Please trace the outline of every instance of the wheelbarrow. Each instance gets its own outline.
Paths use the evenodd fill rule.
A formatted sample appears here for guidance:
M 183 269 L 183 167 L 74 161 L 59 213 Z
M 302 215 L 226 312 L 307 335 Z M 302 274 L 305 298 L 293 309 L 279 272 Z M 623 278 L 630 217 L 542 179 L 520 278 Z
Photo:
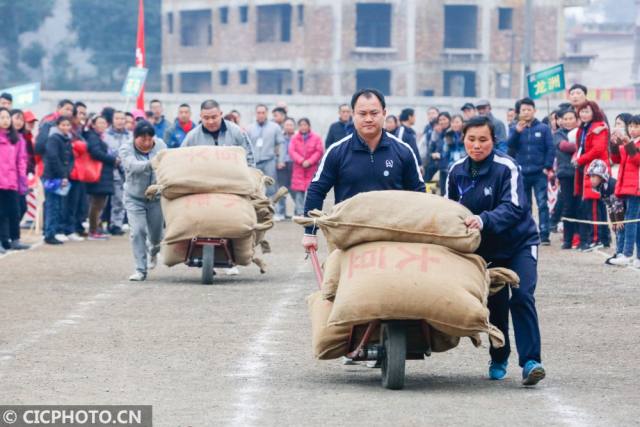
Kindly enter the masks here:
M 431 356 L 431 327 L 424 320 L 376 320 L 366 324 L 353 326 L 350 334 L 347 358 L 353 361 L 376 361 L 376 366 L 381 368 L 381 381 L 384 388 L 398 390 L 404 388 L 405 378 L 405 366 L 407 360 L 422 360 L 427 356 Z M 315 250 L 311 249 L 309 253 L 319 288 L 323 280 L 323 272 Z
M 233 242 L 229 239 L 223 238 L 201 237 L 196 237 L 190 240 L 187 252 L 185 263 L 190 267 L 197 267 L 202 269 L 202 283 L 206 285 L 213 284 L 215 272 L 215 268 L 231 268 L 235 266 L 233 254 Z

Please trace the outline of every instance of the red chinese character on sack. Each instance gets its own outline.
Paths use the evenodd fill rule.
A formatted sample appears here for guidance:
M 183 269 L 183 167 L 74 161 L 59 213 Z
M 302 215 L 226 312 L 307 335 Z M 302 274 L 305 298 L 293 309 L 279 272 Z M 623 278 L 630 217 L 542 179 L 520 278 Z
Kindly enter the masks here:
M 205 207 L 209 206 L 210 202 L 210 194 L 203 193 L 197 194 L 186 196 L 186 208 L 197 207 Z
M 428 248 L 424 247 L 421 249 L 421 253 L 419 254 L 414 253 L 404 248 L 399 246 L 397 250 L 403 253 L 407 257 L 397 262 L 395 269 L 401 270 L 405 269 L 408 265 L 415 262 L 419 263 L 421 272 L 427 272 L 430 263 L 439 263 L 440 259 L 437 257 L 431 257 L 428 255 L 429 251 Z
M 349 270 L 348 277 L 352 278 L 355 270 L 360 269 L 368 269 L 376 267 L 380 269 L 386 268 L 386 264 L 385 247 L 381 247 L 365 251 L 361 253 L 357 254 L 353 251 L 350 256 L 349 263 Z
M 233 207 L 237 205 L 240 199 L 236 196 L 228 194 L 218 194 L 217 197 L 220 201 L 223 207 L 225 208 L 229 208 Z
M 232 161 L 237 162 L 238 158 L 238 153 L 234 151 L 224 150 L 217 150 L 216 153 L 216 159 L 222 161 Z

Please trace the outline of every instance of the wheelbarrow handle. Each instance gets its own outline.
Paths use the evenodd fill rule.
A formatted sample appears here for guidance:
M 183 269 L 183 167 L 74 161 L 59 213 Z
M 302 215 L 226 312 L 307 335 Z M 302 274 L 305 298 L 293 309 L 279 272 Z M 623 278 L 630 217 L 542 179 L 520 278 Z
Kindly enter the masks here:
M 321 289 L 323 281 L 323 272 L 318 257 L 317 252 L 315 248 L 310 248 L 308 251 L 315 274 L 317 282 L 318 289 Z

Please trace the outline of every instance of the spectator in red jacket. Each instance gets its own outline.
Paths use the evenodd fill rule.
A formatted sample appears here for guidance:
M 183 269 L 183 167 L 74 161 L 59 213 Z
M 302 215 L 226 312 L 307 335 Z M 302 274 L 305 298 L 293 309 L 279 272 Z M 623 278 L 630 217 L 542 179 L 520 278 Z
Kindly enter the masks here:
M 615 134 L 612 140 L 611 152 L 613 162 L 619 163 L 618 178 L 615 190 L 615 196 L 626 199 L 626 206 L 625 221 L 640 221 L 640 115 L 635 115 L 628 122 L 628 135 Z M 640 234 L 638 230 L 639 226 L 637 222 L 631 222 L 624 225 L 624 237 L 623 256 L 610 260 L 612 265 L 627 266 L 633 264 L 635 268 L 640 268 Z M 637 245 L 637 252 L 635 262 L 633 258 L 633 247 Z
M 582 198 L 581 209 L 581 218 L 590 221 L 606 221 L 606 207 L 602 201 L 599 193 L 593 190 L 586 173 L 591 162 L 598 159 L 609 165 L 608 146 L 609 132 L 605 123 L 605 116 L 596 102 L 592 101 L 586 101 L 579 105 L 576 111 L 581 121 L 577 136 L 577 151 L 573 162 L 576 167 L 576 174 L 574 194 Z M 610 245 L 610 234 L 607 226 L 587 225 L 580 226 L 581 245 L 580 250 L 589 251 Z
M 293 166 L 291 187 L 295 204 L 295 215 L 300 216 L 304 214 L 304 204 L 306 192 L 318 168 L 318 166 L 323 154 L 323 144 L 320 136 L 312 131 L 309 119 L 302 118 L 298 120 L 299 131 L 292 138 L 289 145 L 289 156 L 293 162 Z

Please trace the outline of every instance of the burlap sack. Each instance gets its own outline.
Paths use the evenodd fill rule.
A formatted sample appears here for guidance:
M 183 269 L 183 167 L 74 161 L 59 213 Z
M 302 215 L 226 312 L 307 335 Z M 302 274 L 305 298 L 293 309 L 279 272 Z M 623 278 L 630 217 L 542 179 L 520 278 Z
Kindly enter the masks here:
M 340 283 L 335 298 L 335 303 L 329 319 L 329 325 L 341 326 L 365 323 L 372 320 L 405 319 L 424 319 L 433 327 L 448 335 L 456 337 L 474 336 L 480 333 L 488 333 L 495 348 L 504 345 L 504 338 L 501 332 L 489 323 L 489 312 L 486 306 L 489 288 L 489 276 L 482 258 L 475 255 L 458 253 L 442 246 L 427 244 L 387 242 L 374 242 L 360 245 L 345 251 L 340 266 Z
M 172 244 L 162 243 L 161 248 L 161 257 L 165 265 L 169 266 L 169 267 L 185 262 L 187 254 L 189 242 L 187 239 L 186 241 L 182 241 L 173 243 Z
M 165 198 L 173 199 L 188 194 L 221 192 L 233 194 L 250 196 L 256 192 L 256 183 L 246 162 L 246 152 L 242 147 L 230 146 L 194 146 L 161 151 L 151 162 L 152 166 L 155 171 L 157 184 L 149 188 L 148 193 L 160 191 Z
M 338 249 L 331 252 L 324 264 L 323 273 L 323 282 L 321 288 L 321 292 L 324 299 L 332 301 L 334 300 L 339 284 L 342 259 L 344 252 Z
M 351 326 L 328 326 L 327 322 L 334 303 L 323 299 L 319 291 L 307 297 L 307 300 L 311 319 L 312 331 L 312 346 L 314 356 L 319 359 L 334 359 L 345 355 L 348 351 L 348 343 L 351 330 Z
M 247 237 L 255 231 L 257 226 L 257 218 L 253 204 L 246 198 L 231 194 L 211 193 L 202 193 L 183 196 L 175 199 L 162 198 L 162 209 L 166 225 L 164 243 L 171 243 L 196 237 L 207 237 L 242 238 Z
M 509 286 L 516 288 L 519 287 L 520 279 L 517 273 L 509 269 L 504 268 L 500 267 L 492 268 L 488 270 L 490 278 L 491 285 L 490 286 L 490 295 L 493 295 L 498 292 L 502 290 L 504 287 Z
M 464 219 L 473 214 L 462 205 L 439 196 L 417 192 L 403 191 L 373 191 L 359 194 L 334 206 L 330 214 L 324 214 L 318 210 L 309 213 L 310 218 L 296 218 L 296 222 L 306 226 L 315 225 L 321 229 L 329 243 L 340 249 L 346 249 L 362 243 L 380 241 L 388 241 L 438 244 L 465 253 L 474 253 L 480 243 L 480 230 L 470 230 L 464 223 Z
M 316 292 L 307 298 L 312 328 L 312 346 L 314 357 L 322 360 L 335 359 L 346 355 L 349 350 L 349 341 L 352 331 L 352 326 L 328 326 L 328 319 L 333 306 L 333 302 L 323 299 L 320 292 Z M 430 351 L 435 352 L 444 352 L 456 347 L 459 343 L 460 338 L 444 334 L 436 329 L 430 328 Z M 424 341 L 424 334 L 412 329 L 408 333 L 408 341 L 410 349 L 421 346 Z M 354 346 L 359 343 L 366 329 L 366 325 L 353 330 L 353 340 Z M 373 333 L 367 344 L 372 345 L 380 342 L 380 331 L 378 327 Z

